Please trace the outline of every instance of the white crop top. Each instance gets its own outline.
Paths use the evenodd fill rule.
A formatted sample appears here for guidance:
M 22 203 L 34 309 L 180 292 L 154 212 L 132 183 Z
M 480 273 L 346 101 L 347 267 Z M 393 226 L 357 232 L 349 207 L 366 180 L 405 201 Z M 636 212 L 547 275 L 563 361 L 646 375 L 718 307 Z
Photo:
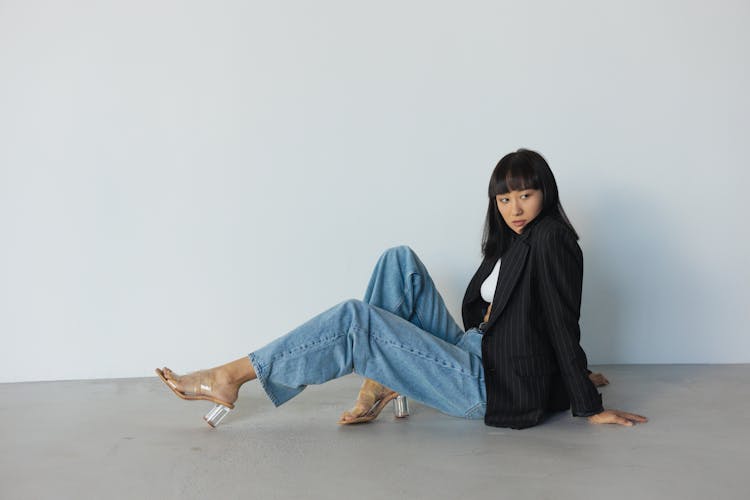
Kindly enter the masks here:
M 501 261 L 501 259 L 499 258 L 493 270 L 490 274 L 481 285 L 481 295 L 484 301 L 491 303 L 493 299 L 496 287 Z

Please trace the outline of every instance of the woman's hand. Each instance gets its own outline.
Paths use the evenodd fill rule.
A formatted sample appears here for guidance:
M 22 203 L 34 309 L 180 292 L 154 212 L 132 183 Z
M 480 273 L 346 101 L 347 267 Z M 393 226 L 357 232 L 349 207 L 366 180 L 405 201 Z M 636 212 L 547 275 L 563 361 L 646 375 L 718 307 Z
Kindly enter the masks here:
M 617 424 L 627 426 L 631 426 L 635 423 L 644 423 L 648 421 L 646 417 L 618 410 L 608 410 L 606 409 L 600 413 L 587 417 L 591 423 L 600 424 Z
M 590 380 L 593 382 L 596 387 L 600 387 L 609 384 L 609 382 L 607 378 L 601 373 L 590 373 L 589 376 Z

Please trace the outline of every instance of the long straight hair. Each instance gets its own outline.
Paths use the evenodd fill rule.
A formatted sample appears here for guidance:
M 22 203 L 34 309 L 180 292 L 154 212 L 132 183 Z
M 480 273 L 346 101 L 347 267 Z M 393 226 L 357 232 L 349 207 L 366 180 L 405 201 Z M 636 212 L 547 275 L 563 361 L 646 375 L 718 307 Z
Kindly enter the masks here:
M 536 189 L 542 191 L 543 201 L 543 208 L 537 218 L 548 216 L 555 218 L 561 222 L 571 230 L 578 240 L 578 235 L 570 222 L 561 205 L 557 185 L 553 174 L 546 160 L 537 152 L 523 148 L 506 155 L 500 160 L 493 171 L 489 182 L 488 191 L 489 199 L 482 240 L 482 252 L 484 257 L 499 257 L 503 255 L 512 241 L 517 235 L 504 221 L 497 205 L 496 198 L 497 194 L 505 194 L 515 190 Z

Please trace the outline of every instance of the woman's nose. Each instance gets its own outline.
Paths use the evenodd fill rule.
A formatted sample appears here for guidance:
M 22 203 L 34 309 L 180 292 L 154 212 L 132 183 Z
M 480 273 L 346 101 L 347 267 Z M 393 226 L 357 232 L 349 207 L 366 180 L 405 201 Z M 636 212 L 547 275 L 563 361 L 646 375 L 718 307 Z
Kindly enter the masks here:
M 514 202 L 512 206 L 512 213 L 517 216 L 522 214 L 523 212 L 521 207 L 519 203 L 518 202 Z

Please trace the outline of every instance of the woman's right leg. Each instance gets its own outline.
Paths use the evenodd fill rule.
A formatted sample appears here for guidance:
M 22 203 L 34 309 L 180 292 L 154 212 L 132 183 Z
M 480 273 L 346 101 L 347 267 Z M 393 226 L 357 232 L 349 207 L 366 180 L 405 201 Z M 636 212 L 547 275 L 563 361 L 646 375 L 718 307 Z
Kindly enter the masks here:
M 355 372 L 450 415 L 475 418 L 481 416 L 486 398 L 481 355 L 464 349 L 430 334 L 413 323 L 391 312 L 364 302 L 352 299 L 345 301 L 314 317 L 285 335 L 249 355 L 255 374 L 272 401 L 277 407 L 300 393 L 307 385 L 318 384 Z

